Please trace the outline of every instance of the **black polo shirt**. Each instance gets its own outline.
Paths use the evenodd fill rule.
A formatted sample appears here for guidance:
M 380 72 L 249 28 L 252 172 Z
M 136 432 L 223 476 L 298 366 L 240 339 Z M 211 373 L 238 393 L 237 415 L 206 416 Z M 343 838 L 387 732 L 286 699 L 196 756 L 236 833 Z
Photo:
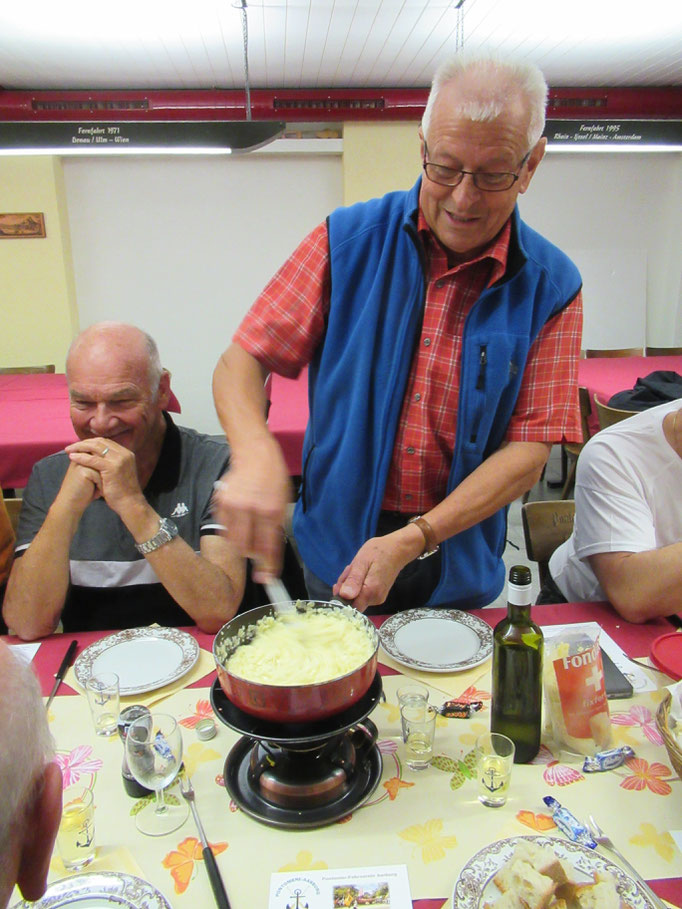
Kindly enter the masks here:
M 83 514 L 70 548 L 70 586 L 62 615 L 64 630 L 121 629 L 157 623 L 168 626 L 192 625 L 193 621 L 164 588 L 149 563 L 135 548 L 134 539 L 119 517 L 101 498 L 91 503 Z M 227 444 L 183 427 L 176 427 L 169 415 L 164 413 L 167 426 L 159 461 L 144 491 L 145 498 L 160 516 L 170 518 L 177 526 L 181 537 L 198 553 L 201 535 L 217 532 L 218 527 L 211 515 L 213 484 L 226 471 L 229 461 L 229 449 Z M 20 557 L 28 547 L 45 520 L 46 515 L 60 488 L 69 463 L 68 454 L 61 452 L 37 462 L 25 490 L 17 537 L 16 556 Z

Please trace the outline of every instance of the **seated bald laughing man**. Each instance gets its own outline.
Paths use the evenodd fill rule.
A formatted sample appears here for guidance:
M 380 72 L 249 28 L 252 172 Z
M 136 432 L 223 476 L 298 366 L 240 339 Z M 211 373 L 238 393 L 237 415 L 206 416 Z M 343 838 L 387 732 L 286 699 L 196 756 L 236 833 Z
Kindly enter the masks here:
M 27 641 L 53 633 L 61 619 L 65 631 L 137 627 L 153 623 L 170 626 L 195 624 L 213 634 L 237 612 L 245 588 L 245 562 L 219 530 L 211 515 L 212 486 L 229 464 L 229 449 L 223 443 L 174 424 L 166 410 L 170 396 L 170 373 L 162 367 L 154 340 L 136 327 L 107 321 L 88 328 L 74 340 L 66 359 L 72 423 L 79 441 L 35 464 L 25 492 L 17 535 L 15 558 L 2 611 L 8 627 Z

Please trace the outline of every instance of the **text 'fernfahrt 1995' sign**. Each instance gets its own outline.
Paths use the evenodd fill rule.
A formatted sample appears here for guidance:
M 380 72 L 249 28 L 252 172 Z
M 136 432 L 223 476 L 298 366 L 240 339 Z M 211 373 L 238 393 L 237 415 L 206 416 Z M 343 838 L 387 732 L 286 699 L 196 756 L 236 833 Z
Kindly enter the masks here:
M 682 120 L 559 120 L 551 119 L 546 122 L 544 134 L 547 138 L 549 145 L 556 144 L 583 146 L 649 146 L 656 145 L 661 147 L 682 145 Z

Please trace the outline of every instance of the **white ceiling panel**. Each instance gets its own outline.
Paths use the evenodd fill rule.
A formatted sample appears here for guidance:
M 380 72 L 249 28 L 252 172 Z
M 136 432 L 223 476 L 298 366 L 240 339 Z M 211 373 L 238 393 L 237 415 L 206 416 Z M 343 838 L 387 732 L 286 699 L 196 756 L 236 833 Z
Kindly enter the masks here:
M 244 88 L 242 13 L 239 0 L 194 0 L 186 4 L 157 0 L 103 0 L 94 4 L 89 0 L 33 0 L 29 3 L 0 3 L 0 86 L 9 89 L 188 88 Z M 453 0 L 247 0 L 250 87 L 255 88 L 426 87 L 440 58 L 455 50 L 458 19 Z M 682 85 L 682 2 L 676 0 L 517 0 L 463 0 L 464 46 L 527 58 L 539 64 L 552 86 L 639 86 Z

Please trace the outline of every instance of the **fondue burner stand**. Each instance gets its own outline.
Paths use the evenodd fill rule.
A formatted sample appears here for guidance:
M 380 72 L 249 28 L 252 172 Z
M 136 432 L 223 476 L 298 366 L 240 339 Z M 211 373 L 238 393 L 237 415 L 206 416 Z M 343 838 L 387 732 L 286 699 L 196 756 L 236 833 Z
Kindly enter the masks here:
M 281 724 L 252 717 L 230 702 L 216 679 L 211 690 L 211 703 L 219 720 L 243 735 L 228 753 L 224 768 L 225 785 L 231 797 L 247 814 L 269 825 L 290 828 L 312 828 L 329 824 L 346 816 L 368 799 L 378 784 L 382 774 L 382 757 L 376 744 L 377 728 L 367 717 L 382 697 L 381 676 L 377 673 L 369 690 L 355 705 L 340 713 L 322 720 L 298 724 Z

